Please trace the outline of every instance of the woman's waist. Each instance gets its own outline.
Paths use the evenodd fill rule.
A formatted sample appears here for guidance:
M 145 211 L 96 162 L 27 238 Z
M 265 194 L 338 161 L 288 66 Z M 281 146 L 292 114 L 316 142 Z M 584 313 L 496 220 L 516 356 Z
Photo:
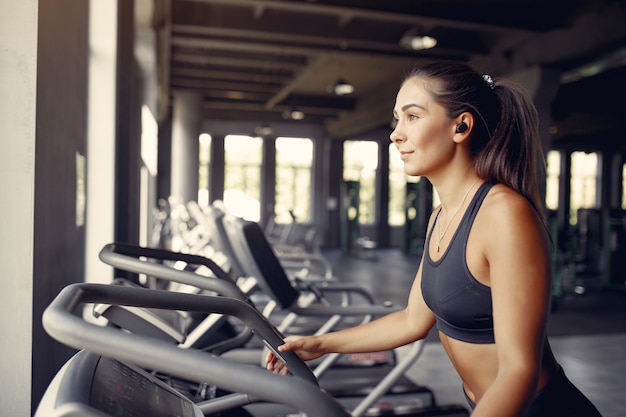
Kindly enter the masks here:
M 440 332 L 440 337 L 443 347 L 451 361 L 462 381 L 465 392 L 469 399 L 475 402 L 479 399 L 493 383 L 498 375 L 499 367 L 497 348 L 495 344 L 476 344 L 453 339 Z M 553 376 L 558 373 L 560 368 L 547 345 L 544 349 L 537 381 L 536 392 L 543 390 Z

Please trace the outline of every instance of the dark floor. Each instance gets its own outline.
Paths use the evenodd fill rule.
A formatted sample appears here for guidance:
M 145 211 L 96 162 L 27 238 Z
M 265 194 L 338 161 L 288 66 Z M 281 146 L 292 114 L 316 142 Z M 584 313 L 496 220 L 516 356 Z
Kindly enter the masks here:
M 583 295 L 568 291 L 556 300 L 555 307 L 549 318 L 548 333 L 553 350 L 569 377 L 596 405 L 604 417 L 622 417 L 626 416 L 626 314 L 626 291 L 604 290 L 595 285 L 590 285 Z M 339 251 L 328 251 L 323 253 L 332 263 L 335 275 L 348 282 L 357 282 L 369 288 L 379 301 L 390 301 L 398 305 L 404 304 L 419 263 L 419 256 L 407 255 L 397 250 L 379 250 L 362 256 L 348 256 Z M 464 403 L 460 382 L 435 336 L 431 334 L 428 338 L 423 354 L 407 376 L 434 390 L 439 403 Z

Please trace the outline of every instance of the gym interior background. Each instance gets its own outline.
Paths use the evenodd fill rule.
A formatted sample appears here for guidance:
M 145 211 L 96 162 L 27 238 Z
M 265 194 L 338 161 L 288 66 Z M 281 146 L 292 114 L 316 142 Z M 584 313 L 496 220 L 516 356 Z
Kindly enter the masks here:
M 43 310 L 63 286 L 78 281 L 110 282 L 114 272 L 96 258 L 103 245 L 115 241 L 150 244 L 156 206 L 173 198 L 210 202 L 243 193 L 255 203 L 252 215 L 265 225 L 292 221 L 289 211 L 316 228 L 315 245 L 350 255 L 373 248 L 419 253 L 419 238 L 426 213 L 436 199 L 425 182 L 413 182 L 400 175 L 388 148 L 392 102 L 403 74 L 414 65 L 440 59 L 461 59 L 496 77 L 501 75 L 515 78 L 529 89 L 541 114 L 541 136 L 549 158 L 546 200 L 560 251 L 558 277 L 574 271 L 593 282 L 573 286 L 623 292 L 626 243 L 624 228 L 624 112 L 626 108 L 626 2 L 616 0 L 538 1 L 430 1 L 410 2 L 246 0 L 90 0 L 0 0 L 0 184 L 0 263 L 6 267 L 0 297 L 3 378 L 0 403 L 7 416 L 29 416 L 55 373 L 72 352 L 46 336 L 39 321 Z M 309 153 L 304 167 L 307 195 L 276 191 L 282 158 L 277 144 L 287 138 L 300 139 Z M 354 91 L 340 95 L 332 89 L 347 81 Z M 251 160 L 229 150 L 232 142 Z

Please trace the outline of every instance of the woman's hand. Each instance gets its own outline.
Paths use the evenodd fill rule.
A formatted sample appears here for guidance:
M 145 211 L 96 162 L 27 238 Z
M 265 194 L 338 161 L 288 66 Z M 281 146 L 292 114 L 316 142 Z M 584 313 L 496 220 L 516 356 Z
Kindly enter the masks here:
M 284 339 L 284 344 L 278 347 L 279 352 L 284 352 L 291 351 L 295 352 L 300 359 L 304 361 L 312 360 L 318 358 L 326 352 L 320 351 L 320 344 L 317 337 L 311 336 L 289 336 Z M 287 374 L 288 370 L 284 363 L 271 350 L 267 355 L 266 359 L 267 369 L 276 373 L 280 373 Z

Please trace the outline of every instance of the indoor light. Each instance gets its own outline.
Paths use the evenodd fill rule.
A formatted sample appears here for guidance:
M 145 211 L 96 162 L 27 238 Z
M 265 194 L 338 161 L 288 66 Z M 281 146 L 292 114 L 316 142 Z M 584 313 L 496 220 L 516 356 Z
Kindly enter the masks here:
M 273 133 L 273 129 L 270 125 L 266 124 L 263 124 L 256 127 L 255 126 L 254 133 L 259 137 L 265 137 L 270 135 Z
M 354 90 L 354 86 L 343 79 L 340 78 L 335 84 L 333 88 L 334 93 L 339 96 L 344 95 L 351 94 Z
M 437 41 L 434 37 L 426 36 L 404 35 L 400 40 L 400 44 L 407 49 L 416 50 L 430 49 L 437 45 Z
M 305 115 L 304 112 L 296 108 L 293 108 L 289 110 L 284 110 L 282 113 L 282 118 L 288 120 L 288 119 L 295 120 L 300 120 L 304 119 Z
M 290 115 L 291 119 L 296 120 L 302 120 L 304 117 L 304 112 L 301 111 L 297 109 L 293 109 L 295 110 L 292 110 Z

